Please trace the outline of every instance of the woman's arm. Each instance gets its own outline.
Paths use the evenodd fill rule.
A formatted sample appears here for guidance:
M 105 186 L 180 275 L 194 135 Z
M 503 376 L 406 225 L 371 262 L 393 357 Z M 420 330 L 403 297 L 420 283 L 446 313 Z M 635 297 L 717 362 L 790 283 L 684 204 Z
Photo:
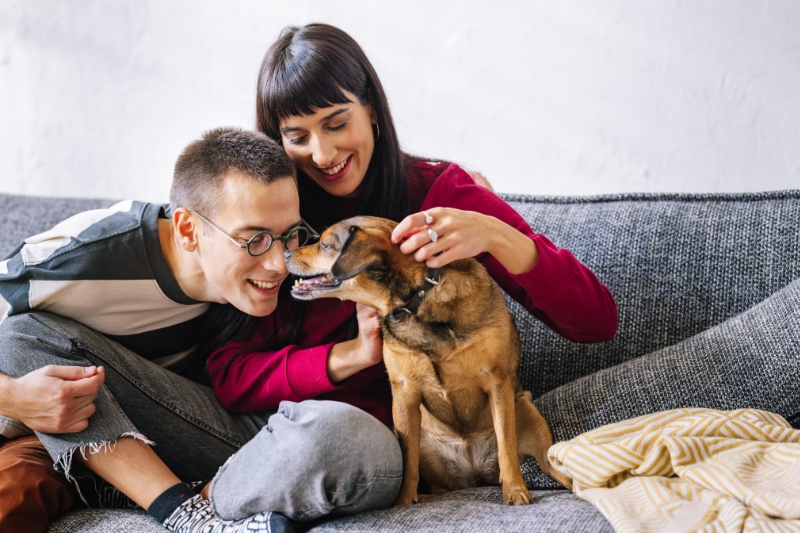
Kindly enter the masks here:
M 274 410 L 282 400 L 302 401 L 345 388 L 348 378 L 382 361 L 382 341 L 375 311 L 365 306 L 356 306 L 359 334 L 355 339 L 345 341 L 352 309 L 337 300 L 331 300 L 311 308 L 315 311 L 306 315 L 302 338 L 306 344 L 280 346 L 278 341 L 266 342 L 255 351 L 251 342 L 237 342 L 228 344 L 210 354 L 207 363 L 213 386 L 222 405 L 235 412 Z M 262 335 L 275 328 L 275 317 L 266 317 L 259 325 Z M 280 314 L 285 308 L 275 311 Z
M 606 287 L 599 282 L 593 272 L 580 262 L 567 250 L 557 248 L 543 235 L 535 234 L 518 212 L 492 192 L 476 184 L 470 176 L 456 165 L 450 165 L 432 185 L 422 205 L 422 212 L 409 215 L 395 229 L 392 240 L 402 244 L 400 249 L 432 267 L 438 267 L 455 260 L 470 257 L 478 258 L 502 288 L 530 312 L 564 337 L 580 342 L 599 342 L 612 339 L 617 329 L 617 311 L 614 299 Z M 436 241 L 432 240 L 428 228 L 434 230 Z M 426 224 L 426 214 L 434 220 Z

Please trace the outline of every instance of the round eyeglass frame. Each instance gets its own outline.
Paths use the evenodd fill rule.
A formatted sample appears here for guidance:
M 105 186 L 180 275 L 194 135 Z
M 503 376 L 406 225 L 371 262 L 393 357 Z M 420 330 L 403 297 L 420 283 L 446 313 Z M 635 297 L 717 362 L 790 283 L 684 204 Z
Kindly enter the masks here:
M 308 224 L 301 220 L 302 224 L 296 226 L 289 230 L 286 234 L 275 236 L 267 230 L 259 231 L 244 243 L 237 240 L 200 213 L 194 210 L 190 210 L 206 223 L 224 236 L 231 242 L 239 248 L 246 249 L 250 256 L 257 257 L 262 255 L 269 251 L 276 240 L 281 241 L 284 251 L 296 248 L 289 248 L 289 239 L 293 238 L 297 232 L 302 230 L 307 232 L 308 234 L 304 242 L 299 243 L 297 247 L 302 247 L 312 240 L 319 238 L 319 234 L 312 229 Z M 270 238 L 269 243 L 264 250 L 256 253 L 252 252 L 252 244 L 256 239 L 265 235 Z

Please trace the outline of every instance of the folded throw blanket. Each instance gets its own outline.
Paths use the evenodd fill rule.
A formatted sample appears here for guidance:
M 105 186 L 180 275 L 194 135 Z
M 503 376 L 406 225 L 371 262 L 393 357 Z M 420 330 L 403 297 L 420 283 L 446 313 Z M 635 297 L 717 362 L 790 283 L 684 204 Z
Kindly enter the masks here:
M 568 441 L 555 444 L 549 449 L 549 459 L 554 466 L 573 479 L 575 494 L 593 504 L 609 521 L 618 533 L 669 532 L 746 532 L 755 531 L 800 532 L 800 431 L 792 429 L 782 417 L 772 413 L 751 409 L 725 411 L 691 408 L 660 412 L 601 427 Z

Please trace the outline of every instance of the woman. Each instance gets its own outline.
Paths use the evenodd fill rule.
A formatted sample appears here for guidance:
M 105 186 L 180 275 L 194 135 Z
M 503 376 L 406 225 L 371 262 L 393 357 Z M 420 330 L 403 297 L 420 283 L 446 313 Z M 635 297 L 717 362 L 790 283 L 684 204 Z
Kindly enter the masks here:
M 358 44 L 343 31 L 325 24 L 313 24 L 300 28 L 287 28 L 264 57 L 258 84 L 257 109 L 259 129 L 281 143 L 298 168 L 302 218 L 318 230 L 352 215 L 377 215 L 400 222 L 392 235 L 403 251 L 435 268 L 460 258 L 477 257 L 504 290 L 555 331 L 577 342 L 599 342 L 611 339 L 616 332 L 617 310 L 610 292 L 570 252 L 556 248 L 546 237 L 534 233 L 515 210 L 455 164 L 427 162 L 401 151 L 386 98 L 377 75 Z M 213 352 L 207 363 L 220 402 L 233 411 L 274 409 L 284 399 L 299 401 L 314 398 L 344 401 L 362 408 L 386 424 L 391 424 L 391 393 L 382 360 L 379 328 L 372 310 L 336 300 L 318 300 L 302 304 L 283 293 L 275 313 L 261 320 L 255 333 L 246 340 L 229 344 Z M 277 510 L 266 499 L 255 508 Z

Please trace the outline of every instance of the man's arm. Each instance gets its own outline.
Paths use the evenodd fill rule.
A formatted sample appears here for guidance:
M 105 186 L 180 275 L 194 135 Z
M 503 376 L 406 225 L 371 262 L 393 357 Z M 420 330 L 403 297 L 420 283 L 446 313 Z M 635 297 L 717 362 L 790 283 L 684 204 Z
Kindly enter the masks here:
M 88 419 L 95 411 L 94 401 L 105 377 L 104 369 L 100 367 L 82 367 L 50 365 L 16 378 L 0 373 L 0 413 L 6 416 L 20 421 L 33 430 L 48 433 L 68 433 L 81 431 L 88 426 Z

